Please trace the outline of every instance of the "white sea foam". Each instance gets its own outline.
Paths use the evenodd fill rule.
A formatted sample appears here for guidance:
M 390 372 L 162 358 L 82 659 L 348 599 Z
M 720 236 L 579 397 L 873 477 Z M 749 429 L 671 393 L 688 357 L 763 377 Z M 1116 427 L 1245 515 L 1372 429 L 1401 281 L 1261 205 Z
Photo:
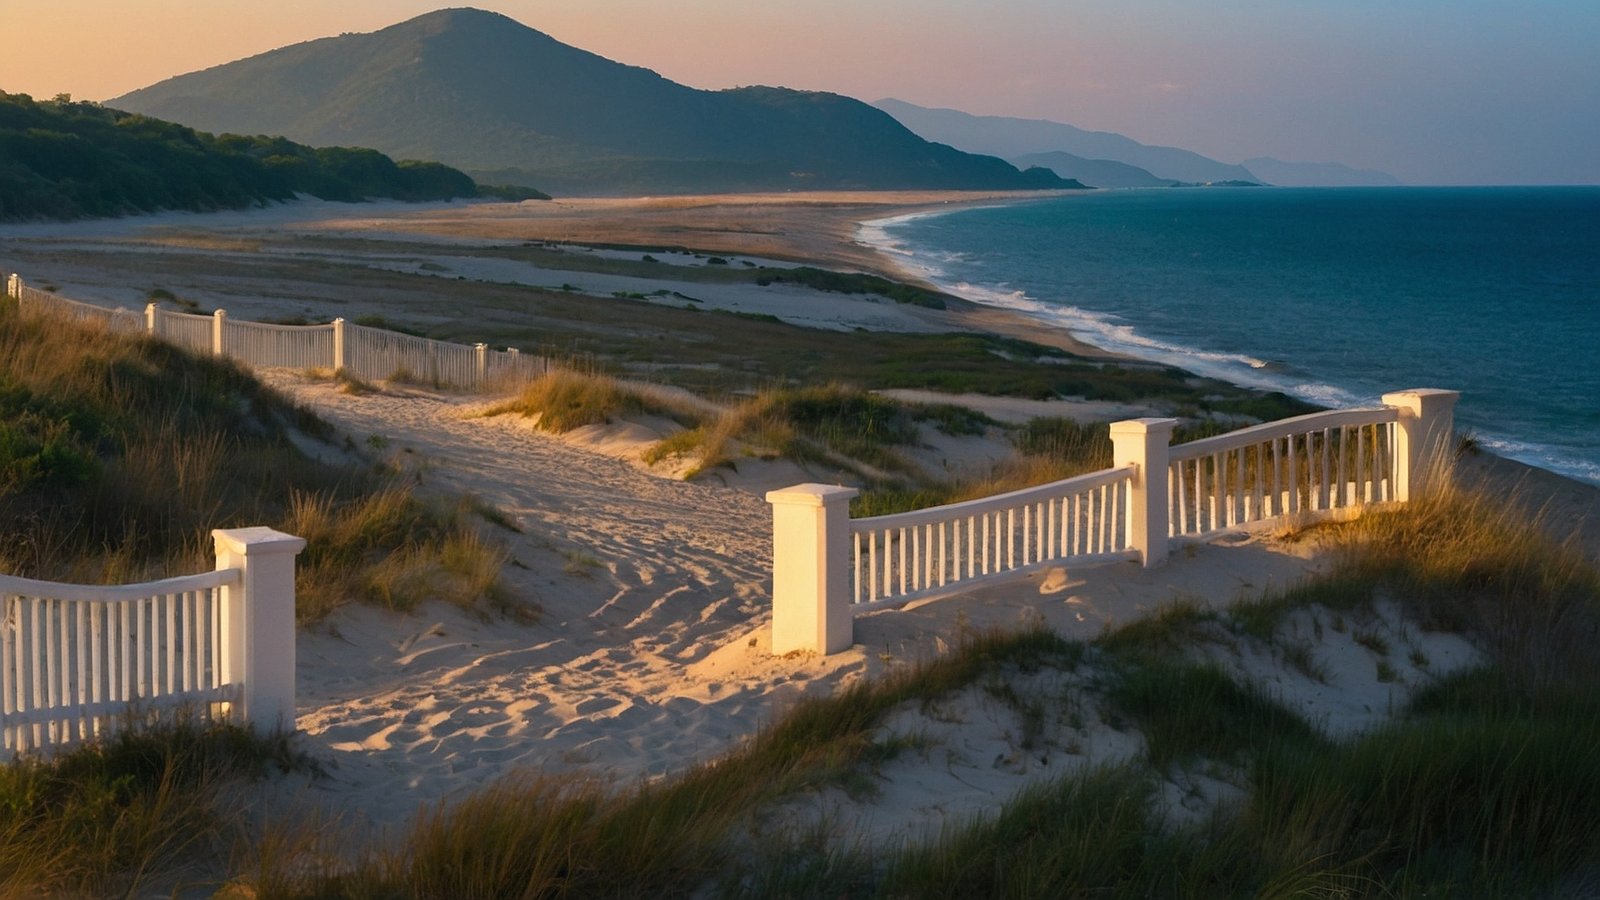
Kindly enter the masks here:
M 1521 461 L 1572 478 L 1600 485 L 1600 464 L 1588 460 L 1575 458 L 1569 454 L 1548 446 L 1531 443 L 1503 435 L 1485 432 L 1477 432 L 1472 435 L 1480 445 L 1497 455 Z
M 937 277 L 931 279 L 943 289 L 976 303 L 1013 310 L 1063 330 L 1085 343 L 1108 351 L 1173 366 L 1246 387 L 1279 391 L 1330 407 L 1373 404 L 1377 397 L 1364 397 L 1337 386 L 1306 379 L 1305 374 L 1284 363 L 1244 354 L 1202 350 L 1161 340 L 1142 333 L 1119 316 L 1039 300 L 1007 285 L 989 286 Z

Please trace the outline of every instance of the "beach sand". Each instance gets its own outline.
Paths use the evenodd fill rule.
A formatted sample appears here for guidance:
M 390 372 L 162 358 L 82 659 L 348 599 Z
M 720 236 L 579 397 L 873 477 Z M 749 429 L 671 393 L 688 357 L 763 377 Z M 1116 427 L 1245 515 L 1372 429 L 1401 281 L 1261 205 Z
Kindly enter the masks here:
M 588 773 L 622 784 L 666 776 L 733 748 L 803 696 L 822 694 L 941 653 L 973 630 L 1043 624 L 1082 639 L 1180 601 L 1218 607 L 1296 583 L 1330 564 L 1315 543 L 1260 530 L 1189 548 L 1154 570 L 1127 563 L 1071 570 L 1048 568 L 970 593 L 858 619 L 855 647 L 834 656 L 775 657 L 769 652 L 771 516 L 763 491 L 818 476 L 793 466 L 741 463 L 738 477 L 686 483 L 636 461 L 639 451 L 671 426 L 646 420 L 554 438 L 511 416 L 480 417 L 481 400 L 405 388 L 354 396 L 291 372 L 271 380 L 327 418 L 359 445 L 383 445 L 431 490 L 472 494 L 506 513 L 523 531 L 496 533 L 512 553 L 506 587 L 543 610 L 536 624 L 480 616 L 435 603 L 410 616 L 350 605 L 302 635 L 298 650 L 298 722 L 304 746 L 329 766 L 328 778 L 274 783 L 276 807 L 338 813 L 350 826 L 399 830 L 416 812 L 520 772 Z M 279 282 L 312 263 L 260 251 L 260 235 L 425 240 L 437 251 L 396 253 L 389 272 L 423 273 L 426 264 L 457 267 L 445 277 L 489 276 L 448 251 L 452 244 L 515 240 L 669 246 L 893 274 L 895 264 L 855 240 L 858 222 L 1007 196 L 833 194 L 400 206 L 296 205 L 254 214 L 155 217 L 71 226 L 0 228 L 0 262 L 73 297 L 137 306 L 144 290 L 128 272 L 168 271 L 172 285 L 243 318 L 303 312 L 305 291 L 321 290 L 350 315 L 388 310 L 400 300 L 388 283 L 341 297 L 337 286 Z M 908 708 L 886 727 L 929 735 L 929 743 L 878 773 L 885 789 L 868 805 L 834 792 L 796 799 L 782 815 L 798 823 L 825 818 L 874 839 L 891 840 L 997 808 L 1025 784 L 1140 752 L 1141 739 L 1094 716 L 1051 723 L 1042 751 L 1023 752 L 1014 714 L 975 690 L 948 702 L 936 720 Z M 1327 678 L 1309 679 L 1270 648 L 1226 640 L 1202 649 L 1342 736 L 1373 725 L 1415 688 L 1475 661 L 1476 653 L 1457 637 L 1425 633 L 1385 606 L 1368 625 L 1431 661 L 1425 669 L 1398 661 L 1399 677 L 1381 680 L 1370 649 L 1310 617 L 1297 625 Z M 784 316 L 817 327 L 926 330 L 981 329 L 1096 353 L 1017 314 L 959 303 L 939 312 L 837 295 L 743 290 L 707 300 L 728 309 Z M 1600 491 L 1490 458 L 1472 465 L 1494 484 L 1545 510 L 1546 522 L 1599 548 Z M 1047 406 L 970 396 L 951 398 L 1011 421 L 1043 412 L 1101 420 L 1148 410 L 1056 401 Z M 1226 783 L 1198 785 L 1180 772 L 1167 790 L 1172 815 L 1196 816 L 1232 795 Z M 1062 675 L 1046 675 L 1017 689 L 1060 694 Z M 350 251 L 296 248 L 315 264 Z M 595 281 L 587 289 L 600 296 L 616 285 Z

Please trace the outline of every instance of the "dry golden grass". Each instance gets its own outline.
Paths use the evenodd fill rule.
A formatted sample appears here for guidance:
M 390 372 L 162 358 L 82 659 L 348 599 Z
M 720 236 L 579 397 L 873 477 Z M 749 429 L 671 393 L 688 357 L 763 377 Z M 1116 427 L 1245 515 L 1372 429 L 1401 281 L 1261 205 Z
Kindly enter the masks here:
M 1345 550 L 1347 576 L 1379 582 L 1412 607 L 1425 625 L 1469 632 L 1494 651 L 1497 665 L 1532 693 L 1559 683 L 1576 690 L 1583 684 L 1600 684 L 1600 611 L 1600 577 L 1590 557 L 1576 541 L 1554 542 L 1523 506 L 1481 491 L 1448 487 L 1403 506 L 1376 512 L 1328 528 Z
M 635 391 L 628 390 L 616 379 L 605 375 L 562 368 L 553 370 L 526 383 L 513 399 L 491 406 L 482 414 L 488 416 L 514 413 L 537 420 L 541 430 L 559 434 L 590 425 L 609 423 L 625 415 L 664 410 Z

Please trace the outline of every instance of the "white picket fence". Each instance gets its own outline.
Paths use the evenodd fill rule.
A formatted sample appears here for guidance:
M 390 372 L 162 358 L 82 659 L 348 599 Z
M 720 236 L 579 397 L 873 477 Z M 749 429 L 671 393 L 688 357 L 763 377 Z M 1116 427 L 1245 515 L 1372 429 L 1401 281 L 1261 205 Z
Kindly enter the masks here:
M 1122 520 L 1133 469 L 1127 466 L 982 499 L 904 513 L 852 520 L 849 527 L 853 545 L 850 572 L 853 607 L 857 613 L 926 596 L 960 583 L 964 588 L 1046 562 L 1136 557 L 1126 545 Z
M 294 557 L 306 544 L 302 539 L 260 527 L 214 531 L 215 571 L 139 584 L 108 586 L 62 584 L 0 575 L 0 748 L 13 754 L 52 749 L 103 736 L 116 728 L 181 708 L 209 717 L 242 721 L 263 732 L 294 725 Z
M 468 345 L 448 343 L 335 319 L 330 324 L 297 326 L 232 320 L 223 309 L 207 316 L 168 311 L 151 302 L 141 314 L 72 300 L 28 286 L 17 274 L 7 278 L 7 295 L 16 300 L 23 314 L 59 316 L 96 323 L 114 331 L 148 334 L 197 353 L 230 357 L 249 367 L 342 370 L 362 380 L 397 380 L 469 391 L 545 373 L 549 362 L 541 356 L 521 354 L 517 349 L 492 350 L 485 344 Z
M 1399 420 L 1398 408 L 1385 407 L 1318 413 L 1249 428 L 1173 447 L 1169 465 L 1169 535 L 1174 538 L 1203 538 L 1234 527 L 1300 513 L 1318 513 L 1395 500 L 1394 432 Z
M 1114 466 L 1102 471 L 997 496 L 911 512 L 852 520 L 847 509 L 856 489 L 811 483 L 768 493 L 774 512 L 773 651 L 838 652 L 853 643 L 853 616 L 1006 578 L 1043 566 L 1137 560 L 1150 567 L 1165 560 L 1170 544 L 1211 538 L 1228 531 L 1292 517 L 1309 521 L 1379 503 L 1404 502 L 1438 476 L 1452 432 L 1455 392 L 1426 389 L 1385 394 L 1383 407 L 1316 413 L 1252 427 L 1170 448 L 1174 419 L 1138 419 L 1111 424 Z

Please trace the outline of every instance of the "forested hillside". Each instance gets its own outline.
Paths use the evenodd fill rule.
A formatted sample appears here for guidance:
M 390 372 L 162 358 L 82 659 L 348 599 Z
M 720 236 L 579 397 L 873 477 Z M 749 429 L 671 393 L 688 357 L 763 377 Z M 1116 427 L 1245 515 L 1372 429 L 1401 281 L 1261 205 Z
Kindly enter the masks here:
M 169 210 L 200 211 L 250 207 L 306 194 L 328 200 L 350 201 L 377 198 L 419 201 L 478 196 L 480 187 L 464 173 L 435 162 L 396 161 L 374 150 L 342 147 L 314 148 L 276 137 L 208 134 L 180 125 L 64 97 L 38 102 L 25 95 L 0 93 L 0 220 L 66 219 Z M 513 191 L 511 198 L 543 197 L 536 190 Z

